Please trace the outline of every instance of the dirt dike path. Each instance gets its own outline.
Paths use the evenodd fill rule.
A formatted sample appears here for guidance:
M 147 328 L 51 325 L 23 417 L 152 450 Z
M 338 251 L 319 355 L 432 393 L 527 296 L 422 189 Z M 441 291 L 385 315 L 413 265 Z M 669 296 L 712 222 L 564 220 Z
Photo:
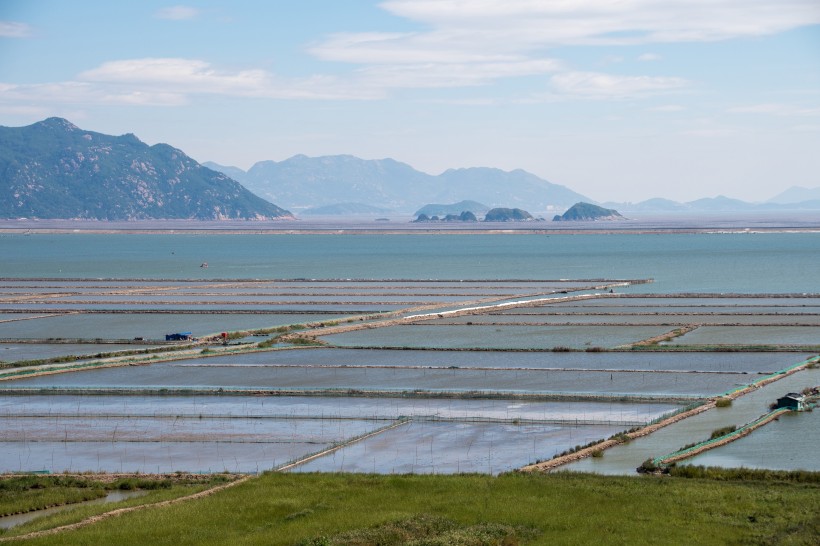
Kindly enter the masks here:
M 612 295 L 601 293 L 560 297 L 542 296 L 528 299 L 492 304 L 497 298 L 485 299 L 462 303 L 468 306 L 453 310 L 443 311 L 435 311 L 438 306 L 427 306 L 409 310 L 401 313 L 419 311 L 419 314 L 415 314 L 370 322 L 362 322 L 315 328 L 311 330 L 303 330 L 282 336 L 283 341 L 296 338 L 316 338 L 322 336 L 345 333 L 353 331 L 411 324 L 422 321 L 482 314 L 503 309 L 536 307 L 549 303 L 566 302 L 607 297 L 612 297 Z M 601 290 L 612 285 L 594 287 Z M 420 311 L 429 311 L 424 314 Z

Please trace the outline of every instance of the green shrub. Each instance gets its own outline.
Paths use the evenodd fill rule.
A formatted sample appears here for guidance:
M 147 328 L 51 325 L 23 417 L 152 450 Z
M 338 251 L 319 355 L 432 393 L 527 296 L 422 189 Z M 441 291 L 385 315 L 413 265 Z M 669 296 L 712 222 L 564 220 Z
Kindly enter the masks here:
M 729 426 L 721 427 L 721 428 L 713 430 L 710 436 L 710 440 L 718 438 L 726 435 L 735 431 L 737 428 L 734 424 Z
M 730 407 L 732 404 L 732 399 L 728 398 L 723 397 L 716 399 L 715 405 L 717 408 L 721 408 Z
M 658 465 L 654 461 L 651 457 L 642 462 L 640 466 L 636 469 L 638 473 L 653 473 L 659 469 Z

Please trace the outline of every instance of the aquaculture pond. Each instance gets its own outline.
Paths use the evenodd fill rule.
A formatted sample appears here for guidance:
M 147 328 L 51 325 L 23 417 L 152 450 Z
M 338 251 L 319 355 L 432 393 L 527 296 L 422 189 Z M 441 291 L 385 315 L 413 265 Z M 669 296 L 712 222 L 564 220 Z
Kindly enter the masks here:
M 817 457 L 817 440 L 820 436 L 820 412 L 812 412 L 789 413 L 756 430 L 751 434 L 735 441 L 698 455 L 678 464 L 712 466 L 730 468 L 740 467 L 779 470 L 797 470 L 820 471 L 820 457 Z
M 144 366 L 97 369 L 13 380 L 2 386 L 7 389 L 34 388 L 117 389 L 123 392 L 174 388 L 192 390 L 210 389 L 323 391 L 328 390 L 349 390 L 397 392 L 421 390 L 426 391 L 464 393 L 474 391 L 490 393 L 553 393 L 596 394 L 609 396 L 642 395 L 700 397 L 718 394 L 748 384 L 756 379 L 756 375 L 734 372 L 694 373 L 682 372 L 557 370 L 412 368 L 408 367 L 382 368 L 353 367 L 341 368 L 321 367 L 217 366 L 193 366 L 175 363 L 159 363 Z
M 521 449 L 563 450 L 570 442 L 643 424 L 679 408 L 672 404 L 593 402 L 530 402 L 526 401 L 377 398 L 201 396 L 140 396 L 16 395 L 0 399 L 0 427 L 7 432 L 0 442 L 0 472 L 48 469 L 52 471 L 167 472 L 182 469 L 198 472 L 236 471 L 256 472 L 270 469 L 397 423 L 401 430 L 435 432 L 443 438 L 450 437 L 457 449 L 467 448 L 463 461 L 454 461 L 460 471 L 486 471 L 479 465 L 481 451 L 488 442 L 503 442 Z M 524 451 L 510 452 L 496 443 L 489 462 L 495 472 L 512 468 L 509 464 L 525 464 Z M 447 449 L 438 471 L 448 471 Z M 409 425 L 399 419 L 419 420 Z
M 480 325 L 438 326 L 422 323 L 415 325 L 407 325 L 355 331 L 325 336 L 321 338 L 334 345 L 359 347 L 464 348 L 508 349 L 512 348 L 531 349 L 549 349 L 557 347 L 583 348 L 594 347 L 610 348 L 636 342 L 663 334 L 670 329 L 662 326 L 564 326 L 560 325 L 545 327 L 532 326 Z
M 70 339 L 131 339 L 138 337 L 163 340 L 166 334 L 177 332 L 192 332 L 195 337 L 226 331 L 245 329 L 259 329 L 291 324 L 337 320 L 347 316 L 341 313 L 313 314 L 269 313 L 257 314 L 205 313 L 125 313 L 69 314 L 8 323 L 0 323 L 0 338 L 18 338 L 41 339 L 57 338 Z
M 390 421 L 405 417 L 523 421 L 593 422 L 626 425 L 649 422 L 681 406 L 667 403 L 647 403 L 579 401 L 543 401 L 488 399 L 369 397 L 232 396 L 223 395 L 181 396 L 34 395 L 3 396 L 0 400 L 0 418 L 58 418 L 62 416 L 77 417 L 149 417 L 174 419 L 179 418 L 271 418 L 360 419 Z
M 656 431 L 649 435 L 607 450 L 602 458 L 588 458 L 565 465 L 564 470 L 610 474 L 634 474 L 637 467 L 646 459 L 658 457 L 671 453 L 685 446 L 708 439 L 713 431 L 728 426 L 740 426 L 750 422 L 768 412 L 771 404 L 788 392 L 799 392 L 808 387 L 820 385 L 820 369 L 806 369 L 778 380 L 734 400 L 729 407 L 712 409 Z M 788 448 L 816 460 L 816 436 L 799 430 L 791 429 L 794 434 L 789 437 Z M 752 450 L 755 445 L 755 435 L 765 430 L 770 424 L 751 433 L 747 447 Z M 812 419 L 801 419 L 796 423 L 810 427 L 808 431 L 813 430 Z M 761 468 L 779 468 L 777 459 L 773 459 Z M 753 451 L 747 454 L 751 461 L 755 456 Z
M 760 326 L 777 325 L 806 325 L 820 327 L 820 314 L 797 313 L 779 314 L 728 314 L 724 313 L 704 314 L 688 314 L 672 312 L 666 313 L 657 313 L 613 314 L 609 313 L 537 314 L 492 313 L 443 318 L 425 322 L 425 324 L 450 325 L 474 324 L 479 325 L 508 325 L 512 324 L 531 325 L 544 325 L 577 324 L 594 325 L 598 324 L 615 325 L 659 325 L 680 326 L 693 324 L 710 325 L 733 325 L 744 324 Z
M 751 345 L 757 344 L 778 345 L 820 345 L 820 326 L 701 326 L 671 341 L 672 344 L 701 345 L 715 345 L 728 344 Z
M 566 352 L 542 351 L 411 350 L 360 349 L 312 347 L 295 349 L 264 351 L 242 354 L 193 358 L 174 362 L 175 366 L 243 366 L 258 365 L 262 366 L 339 367 L 365 366 L 376 367 L 459 368 L 551 369 L 562 370 L 592 370 L 615 371 L 619 370 L 763 373 L 773 373 L 813 356 L 807 353 L 760 352 L 756 353 L 720 352 L 649 352 L 633 351 L 599 352 L 572 351 Z
M 14 362 L 28 360 L 46 359 L 64 356 L 92 356 L 102 353 L 109 353 L 125 351 L 138 351 L 156 348 L 156 345 L 106 343 L 102 344 L 86 343 L 79 344 L 67 343 L 0 343 L 0 362 Z
M 819 327 L 820 300 L 817 296 L 818 234 L 699 234 L 546 236 L 542 234 L 445 236 L 348 234 L 326 235 L 209 235 L 85 234 L 0 237 L 0 339 L 162 340 L 167 333 L 191 331 L 194 335 L 336 321 L 368 328 L 324 337 L 343 346 L 214 356 L 222 347 L 202 345 L 193 359 L 161 362 L 130 360 L 127 366 L 0 381 L 0 462 L 8 471 L 50 470 L 257 472 L 339 446 L 297 470 L 350 470 L 360 472 L 502 472 L 652 421 L 692 401 L 733 390 L 806 359 L 804 352 L 745 353 L 693 351 L 597 350 L 625 346 L 672 332 L 683 324 L 702 324 L 677 343 L 731 325 L 743 340 L 782 339 Z M 800 372 L 736 400 L 730 407 L 707 412 L 578 464 L 581 469 L 630 473 L 642 461 L 707 437 L 713 428 L 754 420 L 777 397 L 817 382 Z M 378 321 L 416 315 L 416 323 L 380 328 Z M 627 279 L 654 279 L 653 283 L 627 285 Z M 485 315 L 454 316 L 477 307 Z M 814 437 L 793 430 L 798 443 Z M 783 292 L 782 298 L 756 296 L 771 291 Z M 9 367 L 0 376 L 20 372 Z
M 411 473 L 469 473 L 474 472 L 496 474 L 513 470 L 543 457 L 549 458 L 575 446 L 613 435 L 624 428 L 616 426 L 571 426 L 510 424 L 494 425 L 475 423 L 443 423 L 414 421 L 294 468 L 292 472 L 346 472 L 400 474 Z

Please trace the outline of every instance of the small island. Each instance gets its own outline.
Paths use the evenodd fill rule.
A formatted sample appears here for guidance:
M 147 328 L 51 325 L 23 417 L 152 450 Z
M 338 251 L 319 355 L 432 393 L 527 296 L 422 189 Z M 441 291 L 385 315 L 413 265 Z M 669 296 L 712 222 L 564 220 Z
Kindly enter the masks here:
M 522 209 L 514 208 L 494 208 L 487 211 L 484 217 L 481 221 L 486 222 L 507 222 L 530 221 L 534 220 L 533 216 L 528 212 Z M 418 223 L 455 222 L 475 222 L 479 221 L 476 215 L 470 211 L 464 211 L 459 214 L 450 213 L 443 216 L 433 215 L 431 216 L 423 212 L 419 212 L 416 219 L 411 222 Z
M 494 208 L 487 212 L 484 219 L 485 222 L 502 222 L 525 221 L 530 221 L 534 220 L 533 216 L 528 212 L 522 209 L 516 208 Z
M 432 222 L 476 222 L 477 220 L 476 215 L 469 211 L 464 211 L 459 214 L 448 214 L 442 218 L 436 215 L 430 216 L 424 213 L 419 214 L 417 218 L 412 221 L 417 223 Z
M 574 205 L 563 214 L 554 216 L 553 221 L 603 221 L 626 220 L 617 210 L 604 208 L 593 204 L 583 202 L 579 202 Z

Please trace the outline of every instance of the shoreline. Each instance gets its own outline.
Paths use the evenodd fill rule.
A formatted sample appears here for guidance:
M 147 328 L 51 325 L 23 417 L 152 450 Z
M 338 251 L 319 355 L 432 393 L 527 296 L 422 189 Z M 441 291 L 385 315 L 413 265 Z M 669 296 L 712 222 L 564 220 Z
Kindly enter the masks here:
M 820 217 L 813 211 L 773 211 L 765 213 L 740 213 L 736 212 L 668 215 L 651 214 L 619 221 L 570 221 L 558 222 L 543 220 L 500 222 L 415 222 L 410 215 L 397 215 L 383 219 L 362 216 L 305 218 L 270 220 L 244 220 L 236 219 L 214 220 L 159 219 L 117 220 L 10 218 L 0 218 L 0 234 L 21 234 L 25 235 L 77 233 L 100 234 L 248 234 L 275 235 L 312 234 L 321 235 L 344 234 L 405 235 L 533 234 L 538 235 L 617 234 L 780 233 L 792 232 L 805 233 L 820 233 Z
M 742 227 L 656 227 L 634 228 L 537 228 L 533 227 L 497 228 L 479 228 L 471 229 L 455 228 L 447 229 L 414 228 L 340 227 L 333 228 L 269 228 L 203 227 L 191 228 L 76 227 L 72 228 L 64 227 L 44 228 L 4 227 L 0 228 L 0 235 L 84 234 L 135 234 L 158 235 L 355 235 L 514 235 L 617 235 L 668 234 L 751 234 L 774 233 L 820 233 L 820 227 L 783 226 L 779 227 L 758 227 L 754 228 Z

